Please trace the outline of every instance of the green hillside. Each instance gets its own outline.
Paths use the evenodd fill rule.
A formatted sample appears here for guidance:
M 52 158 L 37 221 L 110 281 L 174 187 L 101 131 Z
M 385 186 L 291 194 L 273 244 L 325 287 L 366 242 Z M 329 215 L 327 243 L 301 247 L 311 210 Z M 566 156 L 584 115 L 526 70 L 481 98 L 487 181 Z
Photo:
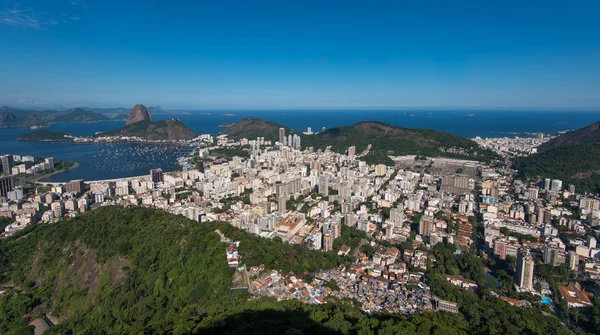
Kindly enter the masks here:
M 526 157 L 520 157 L 515 159 L 514 164 L 514 168 L 518 170 L 520 178 L 526 178 L 533 179 L 544 178 L 559 179 L 563 181 L 563 185 L 573 184 L 578 192 L 591 192 L 596 193 L 600 192 L 600 143 L 583 143 L 552 147 L 539 153 Z
M 517 309 L 497 300 L 481 299 L 477 295 L 449 285 L 437 270 L 429 274 L 433 293 L 443 298 L 457 301 L 461 307 L 459 315 L 443 313 L 424 313 L 407 317 L 378 314 L 368 317 L 350 302 L 333 302 L 318 306 L 292 301 L 277 302 L 271 299 L 250 299 L 247 293 L 232 295 L 227 294 L 234 270 L 228 267 L 225 260 L 225 245 L 214 231 L 219 228 L 227 237 L 241 241 L 240 252 L 245 263 L 251 265 L 263 263 L 271 268 L 300 272 L 336 266 L 336 259 L 331 255 L 248 234 L 225 223 L 199 223 L 154 209 L 110 207 L 103 207 L 78 217 L 53 224 L 34 226 L 18 236 L 0 240 L 0 285 L 11 284 L 19 288 L 20 292 L 7 291 L 0 299 L 0 334 L 33 334 L 22 315 L 31 314 L 33 318 L 49 312 L 63 321 L 45 334 L 344 334 L 504 334 L 509 333 L 546 334 L 567 334 L 556 318 L 543 316 L 539 308 Z M 481 259 L 469 254 L 458 256 L 451 254 L 447 257 L 459 257 L 457 267 L 483 275 Z M 444 261 L 449 267 L 451 259 Z
M 279 129 L 284 127 L 286 136 L 292 132 L 290 128 L 282 126 L 276 123 L 269 121 L 253 118 L 245 118 L 225 129 L 223 133 L 228 135 L 230 138 L 238 140 L 242 138 L 246 138 L 251 140 L 259 137 L 263 137 L 269 141 L 279 141 Z
M 414 129 L 392 126 L 382 122 L 369 121 L 361 122 L 351 126 L 334 127 L 320 133 L 311 135 L 305 135 L 272 122 L 250 118 L 242 120 L 222 132 L 234 139 L 246 138 L 251 139 L 261 136 L 268 140 L 278 140 L 278 132 L 280 127 L 286 128 L 286 136 L 291 133 L 298 133 L 302 139 L 302 148 L 312 147 L 316 149 L 324 149 L 329 146 L 334 152 L 343 153 L 351 146 L 356 146 L 357 154 L 366 149 L 368 145 L 372 144 L 372 150 L 363 159 L 370 163 L 383 163 L 391 165 L 392 161 L 387 156 L 414 155 L 420 155 L 432 157 L 447 157 L 486 161 L 499 158 L 494 152 L 480 147 L 472 140 L 439 131 L 428 129 Z
M 547 142 L 538 148 L 539 153 L 526 157 L 515 158 L 514 168 L 519 170 L 519 177 L 531 179 L 544 178 L 559 179 L 563 181 L 563 185 L 574 184 L 577 191 L 599 193 L 600 189 L 600 121 L 584 127 L 561 135 Z

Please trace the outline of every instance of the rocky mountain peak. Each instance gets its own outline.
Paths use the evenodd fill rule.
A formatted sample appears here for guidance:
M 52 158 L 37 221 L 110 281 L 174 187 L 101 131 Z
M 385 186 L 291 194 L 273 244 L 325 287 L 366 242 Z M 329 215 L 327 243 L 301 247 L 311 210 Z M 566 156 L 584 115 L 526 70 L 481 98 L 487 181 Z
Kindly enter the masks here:
M 147 108 L 143 105 L 142 104 L 138 104 L 134 106 L 130 112 L 126 122 L 126 126 L 137 122 L 149 120 L 152 121 L 152 118 L 150 113 Z

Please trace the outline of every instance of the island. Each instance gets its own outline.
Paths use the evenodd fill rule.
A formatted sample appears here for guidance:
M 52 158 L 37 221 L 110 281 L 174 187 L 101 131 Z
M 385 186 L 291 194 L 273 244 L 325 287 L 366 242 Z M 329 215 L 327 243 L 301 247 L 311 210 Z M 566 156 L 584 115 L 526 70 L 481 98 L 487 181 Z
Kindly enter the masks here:
M 60 142 L 65 141 L 72 142 L 74 137 L 63 132 L 59 132 L 44 130 L 36 130 L 34 131 L 23 134 L 18 137 L 18 140 L 25 141 L 33 141 L 56 142 Z

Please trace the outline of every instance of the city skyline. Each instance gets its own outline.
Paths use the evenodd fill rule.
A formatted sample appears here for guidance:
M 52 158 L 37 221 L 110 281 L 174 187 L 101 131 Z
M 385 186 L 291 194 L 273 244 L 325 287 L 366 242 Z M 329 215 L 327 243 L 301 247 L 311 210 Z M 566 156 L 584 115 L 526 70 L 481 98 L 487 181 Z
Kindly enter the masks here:
M 0 104 L 27 107 L 81 106 L 100 107 L 129 106 L 139 102 L 182 109 L 248 109 L 347 108 L 560 109 L 599 110 L 600 100 L 595 89 L 600 85 L 599 40 L 600 23 L 594 18 L 598 5 L 588 0 L 566 7 L 556 3 L 503 4 L 498 6 L 467 1 L 452 4 L 410 5 L 381 2 L 369 6 L 352 2 L 282 4 L 230 2 L 215 4 L 163 3 L 155 1 L 119 3 L 112 1 L 24 1 L 2 0 L 0 4 L 0 34 L 9 53 L 2 54 L 0 65 L 5 80 L 0 84 Z

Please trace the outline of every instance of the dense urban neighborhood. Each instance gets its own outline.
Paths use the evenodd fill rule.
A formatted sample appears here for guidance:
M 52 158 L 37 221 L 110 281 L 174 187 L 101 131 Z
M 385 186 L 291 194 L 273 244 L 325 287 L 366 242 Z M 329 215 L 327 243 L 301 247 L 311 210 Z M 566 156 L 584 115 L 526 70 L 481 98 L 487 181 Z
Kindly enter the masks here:
M 276 268 L 274 259 L 261 260 L 263 264 L 247 264 L 241 245 L 220 232 L 222 241 L 228 245 L 223 251 L 223 261 L 236 270 L 231 291 L 247 291 L 256 298 L 264 296 L 319 305 L 335 300 L 352 302 L 366 313 L 387 313 L 407 316 L 426 311 L 457 313 L 465 308 L 464 301 L 442 291 L 449 284 L 469 295 L 485 295 L 519 308 L 534 308 L 542 314 L 554 317 L 568 327 L 579 309 L 597 306 L 600 289 L 600 248 L 597 244 L 600 221 L 600 200 L 592 194 L 580 194 L 575 188 L 549 176 L 533 180 L 519 180 L 509 161 L 511 157 L 531 154 L 548 139 L 541 136 L 530 138 L 474 139 L 481 145 L 498 153 L 503 158 L 487 162 L 448 158 L 434 158 L 418 156 L 392 156 L 393 165 L 369 164 L 361 159 L 369 151 L 359 153 L 353 145 L 343 152 L 302 147 L 302 137 L 280 128 L 277 141 L 260 138 L 234 140 L 225 135 L 202 135 L 194 139 L 201 144 L 181 163 L 181 170 L 167 173 L 156 167 L 148 175 L 105 181 L 74 180 L 66 183 L 35 182 L 35 176 L 57 169 L 55 159 L 13 155 L 2 155 L 3 175 L 0 179 L 3 202 L 0 212 L 4 237 L 21 234 L 33 225 L 57 224 L 104 206 L 149 207 L 184 216 L 199 223 L 220 221 L 262 238 L 298 245 L 336 257 L 337 263 L 333 269 L 312 271 L 307 263 L 301 272 L 287 272 Z

